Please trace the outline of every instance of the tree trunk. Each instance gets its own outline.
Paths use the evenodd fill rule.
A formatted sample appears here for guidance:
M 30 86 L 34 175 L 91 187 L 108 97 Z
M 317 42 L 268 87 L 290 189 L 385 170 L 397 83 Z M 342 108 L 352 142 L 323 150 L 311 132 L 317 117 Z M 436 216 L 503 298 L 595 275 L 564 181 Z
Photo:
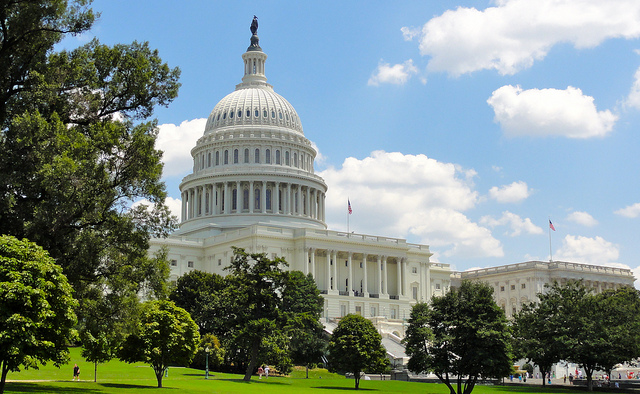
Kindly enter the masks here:
M 260 344 L 260 340 L 256 341 L 255 341 L 252 347 L 251 352 L 250 360 L 246 370 L 245 375 L 243 379 L 245 381 L 250 381 L 252 374 L 254 369 L 257 364 L 257 360 Z
M 94 364 L 94 382 L 97 382 L 97 361 L 95 361 Z
M 309 365 L 307 362 L 306 367 L 306 379 L 310 378 L 309 377 Z
M 360 375 L 360 371 L 357 371 L 357 373 L 355 372 L 354 371 L 355 388 L 357 390 L 359 389 Z
M 2 364 L 2 372 L 0 383 L 0 394 L 4 393 L 6 378 L 8 372 L 7 361 L 5 360 Z
M 161 370 L 157 370 L 154 368 L 158 384 L 157 388 L 162 388 L 162 379 L 164 374 L 164 370 L 160 369 Z

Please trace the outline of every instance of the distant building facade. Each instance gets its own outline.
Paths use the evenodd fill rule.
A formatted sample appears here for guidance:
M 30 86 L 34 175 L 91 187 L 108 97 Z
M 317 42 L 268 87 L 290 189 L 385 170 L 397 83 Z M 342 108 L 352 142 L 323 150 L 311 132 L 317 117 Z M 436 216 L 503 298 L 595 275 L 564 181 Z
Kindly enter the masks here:
M 635 279 L 630 269 L 555 261 L 551 262 L 535 261 L 526 262 L 495 267 L 471 270 L 452 274 L 452 286 L 457 287 L 465 279 L 485 281 L 494 288 L 494 300 L 504 310 L 507 317 L 511 317 L 521 310 L 523 304 L 538 300 L 537 293 L 545 293 L 545 285 L 551 285 L 555 282 L 563 284 L 570 280 L 577 280 L 582 279 L 585 285 L 599 293 L 607 289 L 615 289 L 625 286 L 633 287 Z

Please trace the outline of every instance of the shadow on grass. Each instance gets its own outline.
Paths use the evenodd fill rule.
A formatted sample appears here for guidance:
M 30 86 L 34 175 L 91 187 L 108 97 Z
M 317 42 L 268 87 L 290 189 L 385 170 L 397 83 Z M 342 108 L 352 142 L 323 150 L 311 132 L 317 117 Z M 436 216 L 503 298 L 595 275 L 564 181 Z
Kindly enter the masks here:
M 131 389 L 139 390 L 150 389 L 158 389 L 157 385 L 138 385 L 132 384 L 110 383 L 100 383 L 98 384 L 102 386 L 108 388 Z M 163 389 L 170 390 L 175 388 L 167 387 L 163 384 L 162 390 Z
M 353 387 L 345 387 L 325 386 L 319 386 L 315 387 L 311 387 L 311 388 L 316 389 L 337 390 L 352 391 L 350 390 L 357 391 L 380 391 L 377 389 L 360 388 L 356 390 L 355 386 Z
M 34 393 L 50 393 L 54 392 L 59 393 L 75 393 L 79 392 L 86 393 L 100 393 L 103 391 L 84 387 L 66 387 L 54 386 L 41 383 L 37 383 L 7 382 L 5 386 L 5 392 Z
M 245 381 L 242 379 L 217 379 L 215 380 L 222 381 L 230 382 L 234 383 L 255 384 L 260 384 L 281 385 L 290 385 L 284 382 L 275 381 L 275 379 L 271 380 L 263 379 L 265 380 L 255 380 Z

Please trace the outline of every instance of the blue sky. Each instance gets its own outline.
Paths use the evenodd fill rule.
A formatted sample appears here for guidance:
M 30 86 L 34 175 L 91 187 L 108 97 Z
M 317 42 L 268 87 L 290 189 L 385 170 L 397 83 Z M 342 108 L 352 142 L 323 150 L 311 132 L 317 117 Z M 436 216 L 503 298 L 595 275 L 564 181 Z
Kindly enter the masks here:
M 180 96 L 167 108 L 159 108 L 155 114 L 160 125 L 159 147 L 165 151 L 165 179 L 170 198 L 167 202 L 179 215 L 179 181 L 191 171 L 190 150 L 202 134 L 207 116 L 219 100 L 232 91 L 243 75 L 241 55 L 249 45 L 252 15 L 258 15 L 260 44 L 267 56 L 266 75 L 270 84 L 298 110 L 306 137 L 317 146 L 316 172 L 328 182 L 327 221 L 330 229 L 347 230 L 347 197 L 351 202 L 350 230 L 360 233 L 396 237 L 430 245 L 436 261 L 449 263 L 457 270 L 549 259 L 548 219 L 552 220 L 557 231 L 551 233 L 553 259 L 628 267 L 640 272 L 638 232 L 640 221 L 640 3 L 636 0 L 576 0 L 416 1 L 230 2 L 194 1 L 186 2 L 97 0 L 92 7 L 103 14 L 90 32 L 60 45 L 70 49 L 95 37 L 107 44 L 147 41 L 170 66 L 182 69 Z

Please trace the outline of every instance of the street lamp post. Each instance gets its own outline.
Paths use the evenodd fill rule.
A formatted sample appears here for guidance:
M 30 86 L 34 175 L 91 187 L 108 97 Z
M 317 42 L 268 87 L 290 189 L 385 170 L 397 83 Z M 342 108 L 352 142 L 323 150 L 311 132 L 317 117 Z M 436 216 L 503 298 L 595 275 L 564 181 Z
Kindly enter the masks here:
M 209 352 L 210 350 L 208 346 L 207 346 L 205 350 L 206 356 L 206 366 L 205 375 L 205 379 L 208 379 L 209 375 L 209 367 L 208 362 Z

